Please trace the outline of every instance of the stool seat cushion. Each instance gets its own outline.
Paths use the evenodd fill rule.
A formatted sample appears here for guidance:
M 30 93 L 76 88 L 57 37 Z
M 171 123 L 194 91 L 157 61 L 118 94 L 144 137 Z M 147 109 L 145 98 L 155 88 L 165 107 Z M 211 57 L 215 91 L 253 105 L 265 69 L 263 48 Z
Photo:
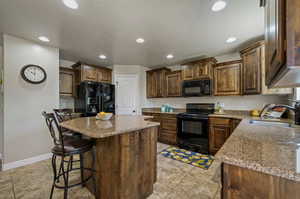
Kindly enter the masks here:
M 69 155 L 81 153 L 91 150 L 94 144 L 94 142 L 93 140 L 85 139 L 81 139 L 74 137 L 74 138 L 70 136 L 65 136 L 64 140 L 64 151 L 65 155 Z M 56 146 L 52 148 L 52 153 L 56 154 L 57 155 L 63 155 L 63 150 L 61 145 L 56 145 Z

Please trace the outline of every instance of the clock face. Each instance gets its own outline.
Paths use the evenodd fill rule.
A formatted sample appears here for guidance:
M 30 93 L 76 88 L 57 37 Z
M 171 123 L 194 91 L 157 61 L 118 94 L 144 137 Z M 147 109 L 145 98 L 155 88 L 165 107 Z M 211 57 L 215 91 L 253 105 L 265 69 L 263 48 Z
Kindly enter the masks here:
M 47 77 L 45 70 L 41 67 L 36 65 L 28 65 L 24 67 L 23 68 L 21 71 L 22 78 L 26 81 L 30 83 L 37 84 L 41 83 L 45 81 Z

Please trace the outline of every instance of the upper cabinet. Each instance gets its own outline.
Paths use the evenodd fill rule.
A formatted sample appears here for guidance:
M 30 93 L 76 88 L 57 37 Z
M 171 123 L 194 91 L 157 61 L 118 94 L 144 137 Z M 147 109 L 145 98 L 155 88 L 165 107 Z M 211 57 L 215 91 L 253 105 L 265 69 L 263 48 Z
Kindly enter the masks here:
M 262 54 L 263 52 L 263 42 L 258 42 L 254 44 L 245 49 L 240 52 L 241 54 L 243 64 L 242 71 L 242 93 L 245 95 L 256 94 L 260 94 L 262 85 L 261 80 L 261 72 L 262 62 L 264 58 Z
M 169 97 L 179 97 L 183 94 L 181 93 L 182 87 L 182 75 L 181 71 L 173 71 L 175 72 L 170 72 L 166 74 L 166 96 Z
M 98 82 L 111 83 L 112 81 L 112 71 L 111 69 L 103 68 L 97 68 L 97 80 Z
M 81 81 L 97 81 L 97 69 L 94 67 L 89 66 L 85 65 L 84 64 L 81 68 Z
M 157 69 L 145 72 L 147 73 L 146 79 L 147 77 L 147 98 L 155 98 L 166 97 L 166 73 L 169 72 L 170 72 L 170 70 L 166 68 L 160 68 L 162 69 Z
M 295 87 L 300 85 L 300 36 L 299 38 L 300 30 L 300 0 L 265 0 L 265 23 L 266 55 L 265 53 L 266 69 L 266 84 L 271 87 Z
M 214 58 L 207 58 L 201 60 L 183 64 L 182 76 L 183 80 L 188 80 L 207 79 L 207 78 L 210 79 L 212 78 L 212 69 L 213 67 L 216 63 L 216 59 Z
M 76 77 L 75 78 L 76 80 L 76 84 L 78 84 L 83 81 L 90 81 L 106 83 L 111 83 L 112 81 L 112 71 L 111 69 L 102 67 L 89 65 L 78 62 L 78 63 L 72 66 L 74 69 Z
M 73 70 L 68 68 L 60 67 L 59 78 L 59 92 L 61 96 L 67 96 L 71 97 L 75 96 L 75 74 Z
M 220 63 L 215 66 L 213 71 L 214 77 L 214 96 L 218 96 L 241 95 L 241 69 L 242 63 L 239 59 L 238 61 L 235 61 Z

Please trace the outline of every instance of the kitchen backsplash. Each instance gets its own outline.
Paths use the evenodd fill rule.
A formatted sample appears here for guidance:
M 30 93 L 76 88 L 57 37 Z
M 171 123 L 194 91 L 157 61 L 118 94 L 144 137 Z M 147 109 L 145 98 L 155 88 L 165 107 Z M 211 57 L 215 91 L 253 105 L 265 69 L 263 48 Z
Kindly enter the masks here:
M 205 97 L 183 98 L 166 98 L 150 99 L 146 99 L 146 100 L 143 105 L 144 108 L 155 107 L 159 107 L 163 105 L 164 104 L 169 104 L 175 108 L 185 108 L 186 104 L 189 103 L 215 103 L 219 102 L 224 104 L 224 109 L 231 110 L 242 110 L 261 109 L 263 108 L 265 104 L 275 103 L 276 104 L 287 104 L 289 103 L 288 99 L 292 98 L 291 97 L 284 95 L 286 96 L 271 96 L 253 95 L 250 95 L 246 96 L 239 96 L 209 97 Z
M 60 96 L 60 108 L 69 108 L 74 109 L 74 98 L 70 97 L 64 97 Z

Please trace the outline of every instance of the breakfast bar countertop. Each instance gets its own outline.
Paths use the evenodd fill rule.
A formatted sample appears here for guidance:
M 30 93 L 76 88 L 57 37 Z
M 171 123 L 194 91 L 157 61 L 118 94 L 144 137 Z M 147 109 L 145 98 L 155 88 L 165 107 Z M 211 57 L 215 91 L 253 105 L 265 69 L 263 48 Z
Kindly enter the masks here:
M 144 119 L 152 118 L 149 116 L 140 116 L 120 115 L 116 115 L 110 120 L 104 121 L 98 120 L 94 117 L 85 117 L 77 118 L 67 121 L 61 123 L 60 126 L 82 134 L 89 137 L 96 138 L 103 138 L 117 135 L 122 134 L 133 131 L 137 131 L 151 127 L 159 126 L 159 123 L 151 122 Z

